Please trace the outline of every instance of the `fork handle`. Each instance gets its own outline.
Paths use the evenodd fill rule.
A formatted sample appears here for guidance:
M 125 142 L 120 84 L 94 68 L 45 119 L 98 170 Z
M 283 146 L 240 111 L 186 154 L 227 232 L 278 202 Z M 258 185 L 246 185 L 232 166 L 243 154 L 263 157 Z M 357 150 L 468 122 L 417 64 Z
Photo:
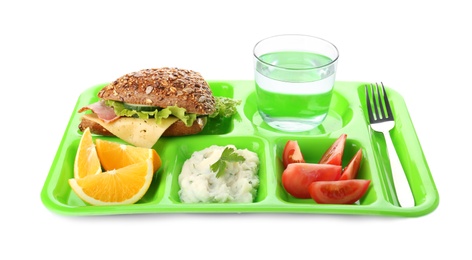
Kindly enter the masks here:
M 402 167 L 397 154 L 390 135 L 390 132 L 384 132 L 384 134 L 387 146 L 387 150 L 389 155 L 392 173 L 393 180 L 398 201 L 401 207 L 414 207 L 415 203 L 413 195 L 408 181 Z

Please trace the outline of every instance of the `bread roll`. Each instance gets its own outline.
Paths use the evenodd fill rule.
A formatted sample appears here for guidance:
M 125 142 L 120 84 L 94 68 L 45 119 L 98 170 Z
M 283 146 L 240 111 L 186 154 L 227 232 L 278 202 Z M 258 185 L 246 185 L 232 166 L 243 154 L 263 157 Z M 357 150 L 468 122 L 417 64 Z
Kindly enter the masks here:
M 131 104 L 154 106 L 164 108 L 168 106 L 177 106 L 186 109 L 187 113 L 192 113 L 200 115 L 209 115 L 215 111 L 215 99 L 213 96 L 208 84 L 199 73 L 191 70 L 164 67 L 162 68 L 146 69 L 124 75 L 102 89 L 97 96 L 105 100 L 113 100 Z

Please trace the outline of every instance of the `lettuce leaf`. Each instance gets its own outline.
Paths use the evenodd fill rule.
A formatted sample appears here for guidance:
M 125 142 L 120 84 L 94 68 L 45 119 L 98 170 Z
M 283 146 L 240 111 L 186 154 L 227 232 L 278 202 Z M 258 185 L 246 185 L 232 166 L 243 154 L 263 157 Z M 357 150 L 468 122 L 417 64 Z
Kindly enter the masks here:
M 237 106 L 241 104 L 241 100 L 231 99 L 233 98 L 221 97 L 215 97 L 216 103 L 216 108 L 215 112 L 209 115 L 210 118 L 214 118 L 219 116 L 224 117 L 230 117 L 235 114 L 237 113 Z
M 112 100 L 105 100 L 106 105 L 114 108 L 115 113 L 119 116 L 131 117 L 135 117 L 143 119 L 147 119 L 154 118 L 158 124 L 163 118 L 167 118 L 172 115 L 178 118 L 185 123 L 186 126 L 192 126 L 197 117 L 197 114 L 191 113 L 187 113 L 186 109 L 175 106 L 170 106 L 166 108 L 157 108 L 152 111 L 138 111 L 131 109 L 126 108 L 123 102 L 116 101 Z M 216 102 L 216 106 L 215 112 L 209 115 L 210 118 L 221 117 L 230 117 L 237 113 L 237 106 L 241 104 L 241 100 L 234 99 L 225 97 L 215 97 Z
M 185 123 L 186 126 L 192 126 L 198 115 L 191 113 L 186 113 L 186 109 L 175 106 L 170 106 L 166 108 L 157 108 L 153 111 L 138 111 L 126 108 L 122 102 L 110 100 L 106 100 L 105 103 L 108 106 L 113 107 L 115 112 L 118 116 L 135 117 L 143 119 L 147 119 L 152 118 L 159 124 L 163 118 L 167 118 L 172 115 L 178 118 Z

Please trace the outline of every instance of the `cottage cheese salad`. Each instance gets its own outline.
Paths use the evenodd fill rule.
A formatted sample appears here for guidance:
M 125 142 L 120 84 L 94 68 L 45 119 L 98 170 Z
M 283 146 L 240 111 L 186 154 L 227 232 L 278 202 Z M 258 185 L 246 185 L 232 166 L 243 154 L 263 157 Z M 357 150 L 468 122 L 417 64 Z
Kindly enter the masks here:
M 182 203 L 223 203 L 228 202 L 245 203 L 249 203 L 253 202 L 256 196 L 259 185 L 258 171 L 260 162 L 257 154 L 246 149 L 238 149 L 233 145 L 221 146 L 213 145 L 203 150 L 194 152 L 190 158 L 184 162 L 182 170 L 179 176 L 179 183 L 180 187 L 179 194 Z

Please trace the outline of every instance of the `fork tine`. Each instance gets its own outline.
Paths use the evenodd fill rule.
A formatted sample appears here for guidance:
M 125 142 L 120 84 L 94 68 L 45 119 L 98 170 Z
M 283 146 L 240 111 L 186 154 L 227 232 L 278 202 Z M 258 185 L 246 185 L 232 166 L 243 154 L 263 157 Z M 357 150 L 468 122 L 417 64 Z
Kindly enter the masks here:
M 365 85 L 367 109 L 368 111 L 369 119 L 371 123 L 375 122 L 380 122 L 384 121 L 393 120 L 393 115 L 385 88 L 382 81 L 380 87 L 378 83 L 367 85 Z
M 374 98 L 376 106 L 376 111 L 377 119 L 384 119 L 386 118 L 384 109 L 384 105 L 382 102 L 382 94 L 378 84 L 376 82 L 375 87 L 375 92 L 377 95 L 377 99 Z M 386 99 L 385 94 L 384 97 L 384 102 Z
M 371 101 L 369 93 L 370 92 L 372 91 L 369 91 L 369 87 L 366 83 L 365 87 L 367 108 L 368 112 L 368 114 L 370 122 L 374 122 L 373 109 L 372 111 Z
M 393 120 L 393 115 L 392 110 L 390 106 L 387 94 L 384 86 L 382 82 L 381 83 L 381 84 L 383 92 L 385 106 L 387 114 L 387 118 L 392 118 Z

